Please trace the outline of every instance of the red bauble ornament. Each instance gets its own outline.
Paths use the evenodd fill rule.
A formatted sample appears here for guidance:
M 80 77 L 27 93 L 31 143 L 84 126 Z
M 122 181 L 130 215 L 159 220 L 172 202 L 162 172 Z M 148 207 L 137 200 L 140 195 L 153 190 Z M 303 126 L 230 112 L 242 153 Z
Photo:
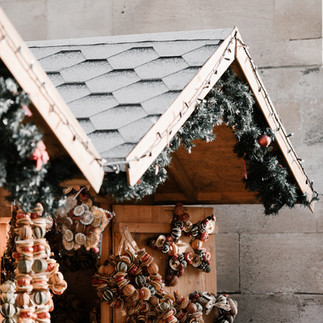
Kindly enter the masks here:
M 258 142 L 261 147 L 267 147 L 269 146 L 271 142 L 271 138 L 267 135 L 263 135 L 258 138 Z

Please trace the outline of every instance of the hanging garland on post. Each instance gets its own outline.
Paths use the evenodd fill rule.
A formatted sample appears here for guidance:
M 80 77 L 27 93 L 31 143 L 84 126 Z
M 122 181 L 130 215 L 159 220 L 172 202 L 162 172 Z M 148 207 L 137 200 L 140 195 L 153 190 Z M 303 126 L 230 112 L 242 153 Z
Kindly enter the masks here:
M 2 146 L 0 153 L 0 187 L 3 187 L 11 193 L 8 199 L 12 202 L 16 202 L 26 212 L 30 212 L 36 205 L 38 201 L 43 205 L 45 210 L 44 215 L 53 214 L 60 203 L 60 198 L 63 194 L 59 184 L 62 180 L 69 178 L 78 172 L 77 168 L 70 159 L 49 161 L 49 157 L 46 151 L 46 147 L 42 141 L 42 135 L 37 126 L 25 120 L 32 115 L 28 107 L 30 101 L 27 94 L 21 89 L 13 79 L 0 77 L 0 139 Z
M 198 104 L 195 110 L 179 131 L 175 135 L 169 145 L 161 153 L 136 185 L 132 186 L 127 185 L 126 173 L 109 174 L 104 181 L 100 193 L 110 195 L 121 201 L 132 199 L 140 199 L 155 192 L 159 184 L 165 182 L 167 178 L 166 168 L 171 160 L 171 153 L 176 150 L 182 143 L 189 153 L 194 145 L 194 140 L 198 139 L 208 142 L 215 140 L 214 127 L 223 123 L 232 128 L 237 140 L 234 150 L 237 154 L 246 164 L 245 185 L 248 190 L 255 192 L 257 197 L 264 205 L 266 214 L 276 214 L 284 206 L 293 207 L 297 201 L 307 206 L 311 203 L 296 186 L 294 179 L 290 178 L 288 171 L 278 162 L 281 157 L 271 151 L 270 143 L 276 139 L 273 132 L 265 123 L 263 116 L 256 110 L 254 97 L 248 85 L 244 83 L 232 72 L 228 70 L 211 90 L 203 101 Z

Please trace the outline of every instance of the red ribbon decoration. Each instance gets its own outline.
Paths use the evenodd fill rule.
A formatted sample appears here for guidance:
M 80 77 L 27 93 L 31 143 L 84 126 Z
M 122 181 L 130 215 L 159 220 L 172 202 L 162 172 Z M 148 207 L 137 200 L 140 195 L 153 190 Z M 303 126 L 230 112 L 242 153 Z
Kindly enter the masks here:
M 36 160 L 36 167 L 37 171 L 40 171 L 42 167 L 42 165 L 47 163 L 49 160 L 50 159 L 48 153 L 47 154 L 45 143 L 44 145 L 43 141 L 39 141 L 31 157 L 32 160 Z

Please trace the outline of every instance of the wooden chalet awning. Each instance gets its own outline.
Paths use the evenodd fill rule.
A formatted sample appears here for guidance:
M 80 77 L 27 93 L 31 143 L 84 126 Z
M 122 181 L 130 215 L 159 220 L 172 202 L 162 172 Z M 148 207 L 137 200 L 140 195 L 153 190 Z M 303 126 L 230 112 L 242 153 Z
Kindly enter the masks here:
M 137 35 L 31 42 L 29 46 L 62 95 L 101 155 L 106 160 L 105 167 L 106 172 L 117 171 L 126 171 L 130 185 L 134 186 L 193 112 L 196 106 L 207 94 L 227 69 L 233 68 L 241 79 L 248 83 L 254 95 L 259 110 L 276 137 L 275 148 L 280 150 L 285 159 L 284 164 L 294 178 L 300 189 L 311 201 L 313 190 L 261 80 L 253 62 L 237 28 L 229 29 Z M 210 144 L 198 143 L 190 155 L 181 149 L 177 151 L 168 169 L 169 179 L 159 188 L 154 196 L 147 199 L 151 203 L 163 203 L 180 200 L 190 203 L 258 203 L 255 195 L 246 191 L 242 179 L 244 175 L 244 164 L 232 151 L 236 141 L 231 129 L 221 126 L 216 129 L 217 139 Z

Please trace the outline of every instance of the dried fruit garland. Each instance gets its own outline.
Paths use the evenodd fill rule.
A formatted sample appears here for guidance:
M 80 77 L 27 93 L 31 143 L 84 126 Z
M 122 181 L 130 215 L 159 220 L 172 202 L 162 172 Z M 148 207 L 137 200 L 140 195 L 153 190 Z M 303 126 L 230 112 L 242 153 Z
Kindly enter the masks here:
M 58 271 L 59 265 L 55 260 L 50 258 L 51 254 L 50 246 L 45 238 L 47 222 L 45 217 L 42 217 L 43 207 L 39 203 L 36 208 L 30 213 L 26 213 L 20 209 L 16 211 L 16 226 L 14 230 L 16 236 L 14 240 L 16 249 L 11 256 L 16 260 L 15 279 L 15 297 L 10 298 L 12 306 L 1 309 L 8 322 L 15 322 L 15 317 L 20 322 L 33 323 L 31 322 L 50 323 L 50 316 L 49 312 L 53 310 L 53 306 L 52 295 L 49 290 L 50 289 L 54 294 L 61 295 L 68 286 L 61 272 Z M 7 283 L 3 289 L 7 292 L 12 289 L 12 283 Z
M 93 201 L 88 190 L 84 187 L 75 186 L 64 189 L 64 193 L 68 194 L 65 205 L 59 208 L 56 213 L 59 229 L 62 233 L 62 239 L 63 247 L 69 252 L 80 249 L 82 247 L 89 251 L 96 253 L 100 252 L 98 246 L 101 238 L 101 234 L 113 218 L 114 214 L 108 211 L 93 205 Z
M 102 301 L 107 303 L 112 307 L 124 311 L 126 315 L 126 322 L 154 322 L 177 323 L 175 322 L 204 323 L 203 312 L 208 315 L 212 312 L 215 322 L 232 322 L 237 314 L 237 303 L 226 296 L 220 295 L 218 296 L 204 292 L 195 292 L 188 296 L 183 297 L 177 292 L 173 295 L 166 292 L 165 285 L 159 272 L 158 266 L 154 261 L 153 257 L 143 249 L 138 252 L 133 252 L 129 250 L 125 250 L 121 255 L 116 256 L 110 255 L 103 265 L 99 267 L 98 272 L 93 279 L 93 284 L 97 289 L 98 294 Z
M 208 241 L 209 235 L 215 231 L 215 215 L 210 216 L 205 219 L 194 224 L 190 221 L 190 217 L 181 203 L 177 203 L 173 213 L 171 233 L 167 235 L 160 235 L 147 241 L 148 245 L 161 251 L 164 253 L 169 255 L 168 266 L 165 280 L 167 286 L 175 286 L 178 281 L 178 277 L 182 276 L 185 268 L 189 265 L 201 269 L 206 272 L 210 272 L 212 268 L 210 264 L 211 254 L 203 246 L 203 242 Z M 194 252 L 178 253 L 178 249 L 177 244 L 182 234 L 191 237 L 190 244 Z

